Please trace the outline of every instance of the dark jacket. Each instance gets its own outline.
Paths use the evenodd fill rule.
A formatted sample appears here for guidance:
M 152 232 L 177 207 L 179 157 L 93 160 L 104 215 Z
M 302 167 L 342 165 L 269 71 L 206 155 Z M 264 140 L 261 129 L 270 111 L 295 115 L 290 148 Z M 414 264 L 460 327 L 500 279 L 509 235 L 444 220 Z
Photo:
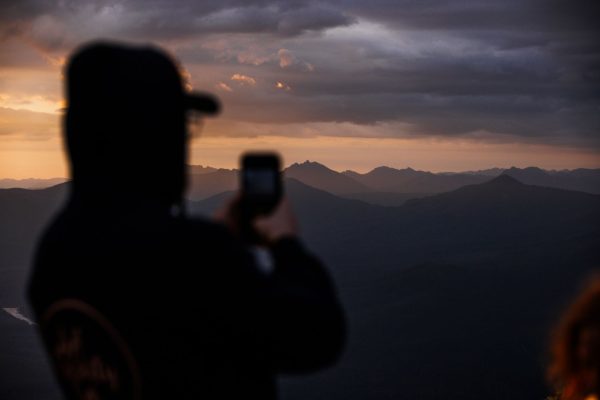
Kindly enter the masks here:
M 28 292 L 48 352 L 61 386 L 69 399 L 175 399 L 276 398 L 275 373 L 309 371 L 331 364 L 339 355 L 344 335 L 343 316 L 329 277 L 318 260 L 308 254 L 297 239 L 286 238 L 271 246 L 276 266 L 272 275 L 260 273 L 250 252 L 223 227 L 207 221 L 173 216 L 171 210 L 181 202 L 186 183 L 187 115 L 186 96 L 176 64 L 159 49 L 98 42 L 83 47 L 72 56 L 66 69 L 68 106 L 64 120 L 65 140 L 72 176 L 70 199 L 40 240 Z
M 74 196 L 41 238 L 29 287 L 29 294 L 48 351 L 67 397 L 78 398 L 90 390 L 110 398 L 179 399 L 276 398 L 275 374 L 307 372 L 332 364 L 340 354 L 344 338 L 343 316 L 330 279 L 320 262 L 306 251 L 297 238 L 284 238 L 271 247 L 275 267 L 271 275 L 260 272 L 251 253 L 222 226 L 205 220 L 171 216 L 168 208 L 133 199 L 113 205 L 81 200 Z

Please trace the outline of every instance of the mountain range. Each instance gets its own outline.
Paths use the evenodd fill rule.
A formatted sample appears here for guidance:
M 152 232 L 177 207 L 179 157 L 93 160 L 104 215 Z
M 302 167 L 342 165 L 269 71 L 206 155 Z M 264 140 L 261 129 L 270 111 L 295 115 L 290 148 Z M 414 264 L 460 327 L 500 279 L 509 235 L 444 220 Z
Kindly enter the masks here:
M 283 171 L 286 177 L 295 179 L 309 186 L 346 198 L 355 199 L 372 204 L 386 206 L 398 206 L 410 199 L 451 191 L 467 185 L 482 183 L 502 174 L 517 178 L 521 183 L 600 194 L 600 169 L 581 169 L 558 171 L 549 171 L 534 167 L 521 169 L 514 167 L 507 169 L 494 168 L 486 170 L 457 173 L 436 173 L 415 170 L 411 168 L 399 169 L 382 166 L 363 174 L 349 170 L 338 172 L 316 162 L 307 161 L 292 164 Z M 235 190 L 238 185 L 238 171 L 234 169 L 219 169 L 191 166 L 190 171 L 189 186 L 187 196 L 192 200 L 200 200 L 225 191 Z
M 511 176 L 526 184 L 558 188 L 600 194 L 600 169 L 544 170 L 536 167 L 520 168 L 512 167 L 507 169 L 497 168 L 476 171 L 435 173 L 415 170 L 411 168 L 399 169 L 382 166 L 363 174 L 350 170 L 339 172 L 317 162 L 307 161 L 301 163 L 295 163 L 283 170 L 286 177 L 295 179 L 308 185 L 343 197 L 357 199 L 373 204 L 389 206 L 402 205 L 406 200 L 454 190 L 466 185 L 482 183 L 502 174 Z M 209 166 L 191 165 L 188 169 L 189 177 L 187 197 L 192 200 L 201 200 L 222 192 L 236 189 L 238 185 L 238 170 L 215 168 Z M 46 180 L 16 180 L 8 179 L 0 180 L 0 188 L 16 187 L 25 188 L 38 188 L 49 187 L 65 180 L 61 178 Z
M 405 199 L 401 206 L 388 207 L 348 198 L 357 187 L 373 195 L 390 189 L 388 181 L 400 188 L 399 176 L 423 176 L 423 182 L 440 182 L 440 175 L 411 170 L 377 169 L 366 174 L 340 173 L 316 163 L 301 163 L 287 168 L 285 186 L 301 225 L 302 236 L 311 251 L 324 261 L 334 278 L 349 320 L 348 346 L 341 363 L 331 370 L 309 377 L 284 377 L 280 382 L 282 399 L 362 399 L 366 398 L 473 399 L 542 399 L 551 392 L 544 382 L 545 351 L 551 328 L 586 276 L 600 266 L 600 196 L 586 192 L 525 184 L 508 172 L 441 193 L 425 194 Z M 28 316 L 22 294 L 37 236 L 65 198 L 68 183 L 40 190 L 4 189 L 0 191 L 0 307 L 18 307 Z M 39 373 L 45 362 L 29 325 L 6 314 L 0 316 L 0 370 L 8 372 L 3 382 L 10 382 L 11 398 L 38 398 L 43 391 L 51 399 L 54 392 L 48 376 Z M 229 196 L 237 181 L 235 170 L 217 170 L 201 167 L 191 173 L 191 188 L 213 187 L 189 199 L 188 209 L 193 215 L 208 216 Z M 572 182 L 589 172 L 564 173 Z M 537 171 L 528 171 L 530 177 L 541 179 Z M 552 177 L 565 175 L 541 171 Z

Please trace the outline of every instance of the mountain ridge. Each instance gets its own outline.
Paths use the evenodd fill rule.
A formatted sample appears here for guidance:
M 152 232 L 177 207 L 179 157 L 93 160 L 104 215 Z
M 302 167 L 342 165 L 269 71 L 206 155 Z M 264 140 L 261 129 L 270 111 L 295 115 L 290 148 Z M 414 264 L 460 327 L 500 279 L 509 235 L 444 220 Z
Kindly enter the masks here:
M 509 175 L 525 184 L 559 188 L 590 193 L 600 194 L 600 169 L 591 169 L 581 168 L 572 170 L 550 171 L 536 167 L 481 170 L 481 174 L 468 172 L 462 173 L 437 173 L 416 170 L 410 167 L 398 169 L 387 166 L 379 166 L 363 174 L 349 170 L 338 172 L 320 163 L 308 160 L 302 163 L 293 163 L 282 171 L 284 175 L 301 181 L 311 186 L 348 198 L 358 199 L 373 204 L 389 206 L 397 206 L 412 198 L 418 198 L 451 191 L 468 185 L 482 183 L 501 175 Z M 226 191 L 234 190 L 239 186 L 238 169 L 215 168 L 201 165 L 190 165 L 188 169 L 188 189 L 185 196 L 193 200 L 199 200 Z M 43 187 L 49 187 L 57 182 L 52 180 L 43 180 Z M 14 181 L 5 180 L 5 184 L 15 186 Z M 491 171 L 502 171 L 495 176 Z

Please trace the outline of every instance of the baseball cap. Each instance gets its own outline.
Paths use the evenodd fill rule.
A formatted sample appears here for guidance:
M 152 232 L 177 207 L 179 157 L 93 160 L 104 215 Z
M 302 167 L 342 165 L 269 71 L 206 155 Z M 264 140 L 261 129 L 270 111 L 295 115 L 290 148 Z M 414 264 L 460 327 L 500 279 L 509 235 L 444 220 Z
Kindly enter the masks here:
M 190 110 L 209 115 L 217 114 L 221 107 L 216 97 L 207 93 L 186 90 L 177 62 L 161 49 L 151 45 L 138 46 L 104 41 L 97 41 L 85 45 L 75 52 L 67 67 L 67 100 L 68 108 L 74 108 L 80 111 L 90 111 L 94 108 L 109 106 L 113 110 L 120 106 L 124 109 L 142 109 L 146 107 L 154 112 L 161 109 L 170 109 L 174 107 L 184 111 Z

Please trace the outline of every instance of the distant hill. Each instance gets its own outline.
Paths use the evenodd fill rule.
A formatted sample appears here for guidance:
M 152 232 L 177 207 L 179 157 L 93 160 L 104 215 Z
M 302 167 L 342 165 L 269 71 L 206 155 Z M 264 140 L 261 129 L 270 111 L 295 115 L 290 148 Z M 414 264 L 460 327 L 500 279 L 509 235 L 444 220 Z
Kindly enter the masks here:
M 28 179 L 0 179 L 0 189 L 11 188 L 39 189 L 40 189 L 56 185 L 68 180 L 65 178 L 59 178 L 41 179 L 32 178 Z
M 465 254 L 475 249 L 490 251 L 498 251 L 523 249 L 525 255 L 533 246 L 561 246 L 570 243 L 578 236 L 584 242 L 591 235 L 598 235 L 600 231 L 600 196 L 584 193 L 522 184 L 508 175 L 502 175 L 486 183 L 467 186 L 454 191 L 420 199 L 409 200 L 402 208 L 404 215 L 402 223 L 412 227 L 411 236 L 415 239 L 420 237 L 431 245 L 433 241 L 426 239 L 430 237 L 436 237 L 440 246 L 448 247 L 445 251 Z M 436 234 L 432 235 L 430 230 L 435 230 Z
M 505 168 L 499 168 L 495 167 L 495 168 L 484 169 L 480 170 L 469 171 L 453 172 L 441 172 L 437 174 L 446 175 L 464 174 L 479 175 L 494 177 L 499 176 L 503 171 L 504 173 Z
M 580 169 L 560 171 L 548 171 L 535 167 L 530 167 L 522 169 L 513 167 L 502 172 L 519 180 L 524 183 L 564 189 L 581 191 L 591 193 L 600 194 L 600 169 Z
M 205 168 L 201 169 L 199 173 L 197 168 L 192 167 L 189 175 L 188 176 L 188 190 L 185 196 L 193 200 L 197 200 L 206 198 L 222 192 L 234 190 L 238 187 L 238 170 L 218 169 L 210 170 Z
M 369 192 L 371 189 L 351 178 L 341 173 L 330 169 L 323 165 L 316 162 L 307 161 L 303 163 L 295 163 L 284 170 L 285 177 L 293 178 L 310 186 L 336 194 L 343 194 L 363 192 Z
M 483 182 L 491 178 L 485 175 L 463 174 L 458 173 L 454 174 L 436 174 L 424 171 L 418 171 L 411 168 L 401 169 L 396 169 L 384 166 L 376 168 L 365 174 L 361 174 L 351 171 L 346 171 L 343 173 L 349 176 L 368 187 L 379 191 L 399 193 L 438 193 L 453 190 L 466 185 Z
M 389 207 L 393 207 L 402 205 L 408 200 L 429 196 L 432 194 L 428 193 L 406 193 L 386 192 L 370 191 L 368 192 L 350 193 L 342 195 L 345 198 L 359 200 L 370 204 Z
M 429 172 L 416 171 L 411 168 L 401 169 L 396 169 L 384 166 L 378 167 L 365 174 L 359 174 L 353 171 L 343 171 L 347 176 L 351 176 L 356 180 L 373 189 L 380 190 L 389 190 L 390 188 L 399 186 L 408 181 L 427 175 L 435 175 Z
M 205 174 L 215 172 L 219 170 L 219 169 L 208 166 L 196 165 L 188 165 L 188 173 L 193 174 Z
M 402 169 L 396 169 L 388 167 L 378 167 L 365 174 L 361 174 L 353 171 L 343 171 L 344 174 L 372 189 L 383 192 L 410 193 L 439 193 L 453 190 L 466 185 L 484 182 L 503 173 L 511 176 L 526 184 L 551 187 L 600 194 L 600 169 L 580 169 L 557 171 L 548 171 L 536 167 L 520 168 L 512 167 L 508 169 L 495 168 L 477 171 L 432 173 L 424 171 L 417 171 L 410 168 Z

